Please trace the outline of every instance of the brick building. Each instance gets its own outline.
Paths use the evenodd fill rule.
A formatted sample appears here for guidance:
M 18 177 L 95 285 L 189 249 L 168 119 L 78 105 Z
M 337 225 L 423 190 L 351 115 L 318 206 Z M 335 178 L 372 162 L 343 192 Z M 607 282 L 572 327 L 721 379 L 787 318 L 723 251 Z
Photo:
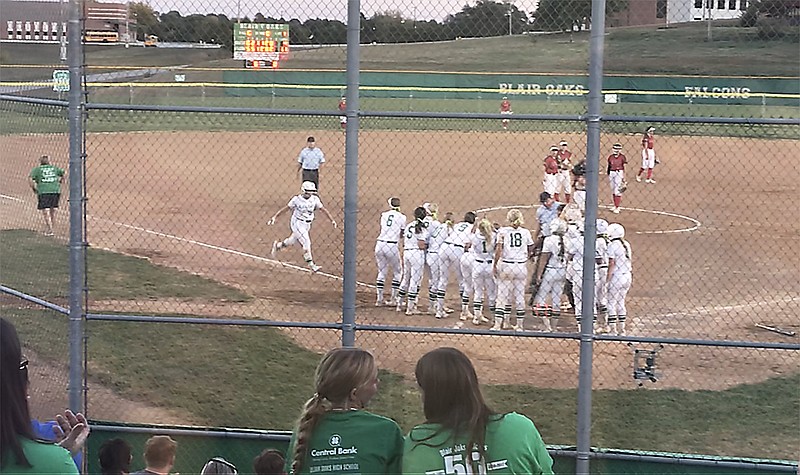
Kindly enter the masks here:
M 66 35 L 67 22 L 69 13 L 69 5 L 67 1 L 62 2 L 0 0 L 0 40 L 5 41 L 38 42 L 60 42 L 59 35 Z M 85 32 L 114 32 L 118 34 L 118 41 L 125 41 L 129 32 L 133 41 L 135 30 L 135 22 L 129 18 L 127 3 L 100 2 L 92 0 L 86 0 L 84 4 Z

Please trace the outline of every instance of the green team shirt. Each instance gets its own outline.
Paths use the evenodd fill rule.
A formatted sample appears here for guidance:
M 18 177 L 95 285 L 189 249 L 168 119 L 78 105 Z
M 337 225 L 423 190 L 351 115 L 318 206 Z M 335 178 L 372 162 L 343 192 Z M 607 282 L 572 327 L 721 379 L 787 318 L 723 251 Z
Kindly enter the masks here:
M 58 167 L 49 164 L 38 166 L 31 171 L 30 176 L 37 184 L 37 192 L 39 195 L 44 194 L 56 194 L 60 193 L 60 180 L 64 175 L 64 170 Z
M 444 431 L 428 439 L 441 426 L 437 424 L 422 424 L 414 427 L 406 438 L 402 466 L 402 474 L 448 475 L 539 474 L 553 474 L 552 467 L 553 462 L 537 429 L 531 419 L 517 413 L 510 413 L 493 416 L 486 429 L 485 452 L 485 460 L 480 460 L 479 451 L 467 451 L 468 435 L 454 440 L 450 431 Z
M 305 460 L 298 475 L 323 473 L 332 474 L 365 475 L 396 474 L 401 473 L 401 463 L 404 443 L 402 431 L 393 420 L 362 410 L 354 411 L 333 411 L 325 415 L 314 430 Z M 292 437 L 286 461 L 286 472 L 290 474 L 296 437 L 296 431 Z
M 0 468 L 0 474 L 16 475 L 29 474 L 46 474 L 69 475 L 78 475 L 78 471 L 68 451 L 52 443 L 43 443 L 24 438 L 21 438 L 21 444 L 26 457 L 33 467 L 26 467 L 16 464 L 14 455 L 9 451 L 4 454 L 6 464 Z

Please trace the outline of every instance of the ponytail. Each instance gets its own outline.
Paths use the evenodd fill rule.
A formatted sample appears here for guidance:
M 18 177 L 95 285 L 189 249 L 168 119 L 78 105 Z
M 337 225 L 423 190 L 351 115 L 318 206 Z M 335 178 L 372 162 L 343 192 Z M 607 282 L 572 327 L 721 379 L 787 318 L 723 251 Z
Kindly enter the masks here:
M 313 397 L 306 402 L 303 411 L 299 420 L 291 468 L 291 474 L 299 474 L 306 456 L 310 440 L 317 425 L 324 414 L 331 410 L 332 404 L 326 398 L 315 393 Z
M 421 233 L 423 229 L 427 227 L 427 223 L 422 219 L 417 218 L 415 224 L 415 233 L 417 234 Z
M 620 241 L 625 251 L 625 255 L 627 259 L 630 259 L 631 252 L 630 248 L 630 244 L 625 240 L 622 238 L 616 238 L 611 240 L 612 242 L 615 241 Z

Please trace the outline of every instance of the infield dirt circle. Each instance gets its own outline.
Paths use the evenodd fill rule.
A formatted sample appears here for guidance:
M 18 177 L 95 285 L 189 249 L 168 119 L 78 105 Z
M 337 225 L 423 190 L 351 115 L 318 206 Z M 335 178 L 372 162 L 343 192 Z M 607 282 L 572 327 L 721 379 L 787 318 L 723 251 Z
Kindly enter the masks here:
M 321 171 L 320 198 L 340 224 L 344 221 L 344 133 L 327 131 L 307 132 L 156 132 L 89 134 L 87 163 L 88 239 L 92 246 L 150 258 L 156 264 L 180 268 L 238 287 L 255 298 L 246 304 L 204 301 L 92 301 L 88 310 L 236 316 L 274 320 L 338 322 L 341 317 L 344 226 L 334 229 L 319 212 L 311 230 L 315 259 L 325 273 L 313 275 L 305 271 L 299 246 L 279 253 L 277 262 L 269 257 L 271 242 L 289 236 L 287 214 L 272 228 L 264 223 L 299 190 L 296 157 L 311 134 L 328 157 Z M 603 135 L 600 156 L 605 157 L 618 140 L 628 158 L 629 190 L 624 194 L 622 214 L 612 215 L 607 208 L 611 198 L 603 164 L 600 179 L 601 217 L 624 224 L 634 255 L 634 283 L 628 298 L 630 335 L 785 342 L 799 340 L 755 329 L 754 324 L 761 321 L 798 331 L 797 270 L 800 266 L 800 224 L 779 211 L 786 203 L 798 203 L 798 180 L 787 180 L 784 170 L 792 170 L 797 141 L 715 137 L 657 137 L 656 185 L 634 182 L 639 163 L 639 135 Z M 534 204 L 541 189 L 541 162 L 550 145 L 565 138 L 578 157 L 586 156 L 584 134 L 399 131 L 362 131 L 359 138 L 357 247 L 357 323 L 452 328 L 458 317 L 439 321 L 428 315 L 409 316 L 375 306 L 373 252 L 379 217 L 391 195 L 400 197 L 406 215 L 423 202 L 438 202 L 442 211 L 453 211 L 459 220 L 466 210 Z M 382 366 L 410 376 L 416 359 L 428 349 L 446 344 L 463 348 L 474 359 L 484 381 L 565 388 L 577 386 L 578 341 L 564 339 L 358 331 L 357 345 L 374 350 Z M 791 352 L 694 347 L 671 345 L 660 353 L 662 377 L 658 388 L 719 389 L 797 371 L 799 361 Z M 49 153 L 65 168 L 66 136 L 31 135 L 0 137 L 7 169 L 15 170 L 2 178 L 4 226 L 39 229 L 40 224 L 25 177 L 40 153 Z M 594 380 L 597 388 L 631 388 L 632 350 L 619 341 L 596 344 Z M 338 344 L 339 332 L 285 329 L 299 344 L 319 352 Z M 448 306 L 457 307 L 458 290 L 452 282 L 448 292 Z M 575 321 L 568 314 L 559 322 L 561 331 L 573 331 Z M 534 208 L 524 208 L 526 226 L 535 229 Z M 489 218 L 503 223 L 505 208 L 487 212 Z M 525 327 L 537 331 L 541 324 L 529 317 Z M 59 235 L 66 237 L 66 220 L 62 214 Z M 421 290 L 420 305 L 427 308 L 427 290 Z M 754 157 L 769 155 L 769 167 Z

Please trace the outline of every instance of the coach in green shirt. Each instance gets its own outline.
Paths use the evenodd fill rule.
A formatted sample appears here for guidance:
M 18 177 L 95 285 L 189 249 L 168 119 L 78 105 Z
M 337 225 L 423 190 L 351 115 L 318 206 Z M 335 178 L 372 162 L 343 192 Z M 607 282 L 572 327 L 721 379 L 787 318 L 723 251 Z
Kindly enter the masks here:
M 38 195 L 38 203 L 37 208 L 41 211 L 45 221 L 46 229 L 45 235 L 52 236 L 54 227 L 55 215 L 56 211 L 59 206 L 61 187 L 65 173 L 63 169 L 50 164 L 50 159 L 48 155 L 42 155 L 40 159 L 40 165 L 34 168 L 30 173 L 30 183 L 32 190 Z

